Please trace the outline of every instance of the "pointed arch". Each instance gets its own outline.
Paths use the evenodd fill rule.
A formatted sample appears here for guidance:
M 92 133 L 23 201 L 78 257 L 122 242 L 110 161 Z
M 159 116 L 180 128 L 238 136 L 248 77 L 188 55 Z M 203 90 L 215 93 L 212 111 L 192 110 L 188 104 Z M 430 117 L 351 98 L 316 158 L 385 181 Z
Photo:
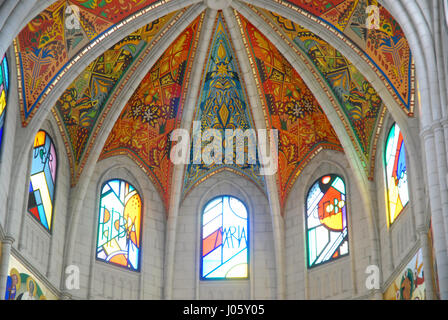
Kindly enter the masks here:
M 185 172 L 182 192 L 184 196 L 199 182 L 206 179 L 216 171 L 225 167 L 232 171 L 237 171 L 263 188 L 265 183 L 263 178 L 259 173 L 259 161 L 250 162 L 250 152 L 246 153 L 249 159 L 242 164 L 237 163 L 235 150 L 233 150 L 233 161 L 229 164 L 223 156 L 226 143 L 227 130 L 234 130 L 239 129 L 244 133 L 253 133 L 255 128 L 252 111 L 247 98 L 247 90 L 241 74 L 240 66 L 228 28 L 227 23 L 222 13 L 217 13 L 211 38 L 206 62 L 203 72 L 199 98 L 196 104 L 193 123 L 191 130 L 193 137 L 190 160 Z M 214 144 L 220 151 L 209 165 L 203 158 L 205 151 Z M 205 142 L 205 135 L 209 133 L 208 129 L 212 129 L 214 133 L 214 139 L 212 143 Z M 255 145 L 254 139 L 248 138 L 248 150 Z M 255 132 L 251 137 L 256 139 Z

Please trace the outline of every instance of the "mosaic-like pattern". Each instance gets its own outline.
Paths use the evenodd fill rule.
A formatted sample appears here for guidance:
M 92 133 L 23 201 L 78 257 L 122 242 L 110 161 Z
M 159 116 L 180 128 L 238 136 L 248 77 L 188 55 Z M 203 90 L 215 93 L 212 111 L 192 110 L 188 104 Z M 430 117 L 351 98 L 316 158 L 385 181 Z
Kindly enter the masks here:
M 268 39 L 263 35 L 251 24 L 240 15 L 241 26 L 247 46 L 248 53 L 254 62 L 253 70 L 260 85 L 260 93 L 268 118 L 267 127 L 279 129 L 279 160 L 278 181 L 281 205 L 283 206 L 287 195 L 298 175 L 309 160 L 322 148 L 328 148 L 342 151 L 342 147 L 328 119 L 315 98 L 300 76 Z
M 112 29 L 116 24 L 140 10 L 153 4 L 156 0 L 132 0 L 128 1 L 114 0 L 101 1 L 85 0 L 60 0 L 55 2 L 29 22 L 25 28 L 21 31 L 15 41 L 16 51 L 19 63 L 19 76 L 22 89 L 20 96 L 22 103 L 21 113 L 23 125 L 27 125 L 38 108 L 44 95 L 46 95 L 60 72 L 67 67 L 70 61 L 81 52 L 83 48 L 97 40 L 99 36 Z
M 379 95 L 357 68 L 337 50 L 315 34 L 304 28 L 274 13 L 265 11 L 268 16 L 272 18 L 276 26 L 280 28 L 303 53 L 308 56 L 332 90 L 349 122 L 350 127 L 352 127 L 361 151 L 360 157 L 369 175 L 373 173 L 374 156 L 377 137 L 377 127 L 380 123 L 385 106 Z
M 123 39 L 101 55 L 88 66 L 73 82 L 65 91 L 57 102 L 53 110 L 58 122 L 67 147 L 71 168 L 72 181 L 76 180 L 81 162 L 85 153 L 88 142 L 101 116 L 105 116 L 104 108 L 111 94 L 122 77 L 151 41 L 156 34 L 168 23 L 175 13 L 171 13 L 141 28 Z
M 128 102 L 114 126 L 105 144 L 99 160 L 116 155 L 123 154 L 128 155 L 136 161 L 148 175 L 156 185 L 167 208 L 168 208 L 171 188 L 172 164 L 169 158 L 171 144 L 170 137 L 171 132 L 179 126 L 182 113 L 183 103 L 188 86 L 191 67 L 202 23 L 203 15 L 201 15 L 177 38 L 156 63 L 145 77 Z
M 234 130 L 239 129 L 243 131 L 255 128 L 240 75 L 238 64 L 223 17 L 220 13 L 217 18 L 202 82 L 199 101 L 195 113 L 194 121 L 200 122 L 201 137 L 206 129 L 216 129 L 221 135 L 219 143 L 224 151 L 226 145 L 225 130 L 230 129 Z M 198 160 L 198 156 L 204 157 L 204 153 L 193 154 L 195 148 L 192 146 L 191 162 L 187 167 L 183 188 L 184 196 L 194 186 L 211 174 L 228 167 L 233 171 L 247 177 L 262 188 L 264 184 L 263 179 L 259 174 L 259 165 L 245 161 L 243 165 L 237 163 L 234 149 L 233 164 L 226 163 L 222 156 L 219 163 L 205 164 L 204 159 Z M 202 140 L 201 145 L 204 151 L 208 144 Z
M 322 0 L 324 1 L 318 0 L 314 1 L 306 0 L 286 0 L 289 2 L 309 12 L 318 17 L 330 15 L 331 17 L 340 13 L 341 6 L 346 6 L 350 7 L 357 0 Z
M 75 4 L 96 16 L 101 17 L 107 21 L 115 24 L 121 21 L 130 15 L 158 1 L 159 0 L 125 0 L 127 1 L 119 0 L 70 0 Z
M 319 1 L 297 0 L 286 0 L 286 1 L 320 18 L 324 23 L 328 24 L 358 47 L 367 57 L 370 63 L 388 83 L 391 92 L 402 107 L 409 115 L 413 115 L 414 99 L 414 69 L 410 47 L 399 24 L 386 9 L 379 4 L 377 0 L 331 0 Z M 367 10 L 370 5 L 377 7 L 378 11 Z

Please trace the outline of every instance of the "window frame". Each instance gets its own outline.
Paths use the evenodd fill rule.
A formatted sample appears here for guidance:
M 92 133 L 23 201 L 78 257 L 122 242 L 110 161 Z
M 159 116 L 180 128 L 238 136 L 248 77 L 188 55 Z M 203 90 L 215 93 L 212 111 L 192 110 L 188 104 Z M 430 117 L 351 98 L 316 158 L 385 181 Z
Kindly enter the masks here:
M 408 154 L 406 146 L 406 142 L 405 142 L 403 133 L 397 122 L 393 121 L 386 133 L 384 140 L 383 157 L 383 161 L 385 180 L 384 178 L 386 195 L 385 197 L 386 203 L 386 219 L 387 225 L 390 229 L 394 224 L 395 222 L 399 220 L 402 215 L 405 211 L 409 204 L 411 199 L 409 180 L 409 174 L 407 169 L 408 167 Z M 388 145 L 388 141 L 392 130 L 396 126 L 399 130 L 399 134 L 403 135 L 403 141 L 405 149 L 406 172 L 407 176 L 407 183 L 408 201 L 403 207 L 396 217 L 392 223 L 391 220 L 390 203 L 389 196 L 389 180 L 392 178 L 388 176 L 386 159 L 387 155 L 386 153 Z
M 144 215 L 144 200 L 141 193 L 134 183 L 132 183 L 125 179 L 116 177 L 114 178 L 109 178 L 105 179 L 100 185 L 99 193 L 97 191 L 97 197 L 96 218 L 95 233 L 96 239 L 94 242 L 94 252 L 95 260 L 102 264 L 115 268 L 119 268 L 121 270 L 128 271 L 136 273 L 141 273 L 142 269 L 143 243 L 143 237 Z M 97 251 L 98 247 L 99 233 L 100 215 L 101 205 L 101 199 L 103 192 L 104 187 L 111 181 L 119 181 L 128 184 L 134 188 L 140 198 L 141 203 L 140 216 L 140 235 L 139 242 L 140 244 L 138 260 L 138 268 L 134 269 L 121 265 L 111 262 L 105 260 L 98 257 L 98 253 Z
M 250 216 L 250 212 L 247 204 L 238 197 L 230 194 L 221 194 L 208 199 L 202 207 L 200 213 L 200 220 L 199 259 L 199 280 L 205 282 L 210 282 L 217 281 L 219 282 L 224 281 L 228 282 L 235 281 L 246 281 L 250 280 L 251 270 L 250 266 L 251 260 L 251 230 L 250 223 L 251 219 Z M 204 212 L 207 206 L 213 201 L 219 198 L 224 198 L 226 197 L 233 198 L 237 200 L 245 207 L 247 215 L 247 220 L 246 224 L 247 228 L 247 235 L 246 233 L 247 241 L 247 276 L 243 278 L 242 277 L 236 278 L 209 278 L 203 277 L 203 258 L 202 254 L 203 250 L 203 224 Z
M 304 213 L 305 224 L 304 222 L 305 230 L 304 234 L 305 240 L 305 252 L 306 256 L 305 258 L 306 266 L 307 270 L 312 270 L 328 264 L 334 262 L 339 261 L 350 256 L 350 250 L 351 246 L 350 241 L 349 214 L 348 209 L 350 203 L 347 190 L 347 184 L 345 178 L 341 174 L 335 173 L 329 173 L 323 175 L 316 179 L 312 180 L 313 182 L 308 188 L 305 196 L 304 209 Z M 329 259 L 320 263 L 310 266 L 310 251 L 308 231 L 309 231 L 308 224 L 308 207 L 307 205 L 309 196 L 312 189 L 316 184 L 326 176 L 336 176 L 341 179 L 344 184 L 345 192 L 346 221 L 347 225 L 347 232 L 346 239 L 348 247 L 346 254 L 339 256 L 335 258 L 332 257 Z
M 445 19 L 446 25 L 448 28 L 448 0 L 444 0 L 444 7 Z
M 8 104 L 8 100 L 10 84 L 9 65 L 7 55 L 6 53 L 0 61 L 0 72 L 7 77 L 3 80 L 5 95 L 5 107 L 3 111 L 3 123 L 0 129 L 1 129 L 0 142 L 0 163 L 1 163 L 4 146 L 4 142 L 6 123 L 6 119 Z M 6 65 L 6 71 L 4 67 L 4 66 Z
M 27 191 L 27 200 L 26 204 L 27 208 L 26 210 L 27 214 L 31 215 L 34 221 L 35 221 L 47 232 L 51 235 L 53 234 L 53 226 L 54 222 L 55 208 L 57 197 L 57 184 L 59 169 L 59 157 L 57 147 L 52 137 L 47 130 L 43 129 L 39 129 L 35 135 L 34 134 L 33 145 L 31 151 L 31 164 L 29 168 L 28 178 L 27 181 L 28 181 L 26 189 Z M 50 226 L 52 226 L 47 229 L 29 210 L 29 200 L 30 194 L 29 189 L 29 185 L 31 182 L 31 175 L 33 159 L 34 147 L 34 140 L 39 132 L 43 131 L 49 139 L 54 148 L 56 160 L 56 165 L 53 196 L 52 207 Z

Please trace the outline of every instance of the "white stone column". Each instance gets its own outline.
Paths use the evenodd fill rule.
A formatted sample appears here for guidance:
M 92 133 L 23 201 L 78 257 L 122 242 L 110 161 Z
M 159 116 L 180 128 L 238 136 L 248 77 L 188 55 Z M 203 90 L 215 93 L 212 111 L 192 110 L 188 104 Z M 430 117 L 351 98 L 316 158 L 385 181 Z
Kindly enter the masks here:
M 432 130 L 426 130 L 422 132 L 422 137 L 424 145 L 424 152 L 427 170 L 428 184 L 427 192 L 429 197 L 431 208 L 431 216 L 434 235 L 434 246 L 437 263 L 438 276 L 441 299 L 448 299 L 448 259 L 446 243 L 446 235 L 444 226 L 443 211 L 441 207 L 441 198 L 439 184 L 439 174 L 435 157 L 436 153 L 435 149 L 434 136 Z
M 429 242 L 428 235 L 429 230 L 426 228 L 419 228 L 418 232 L 418 236 L 420 241 L 420 245 L 422 250 L 423 264 L 425 278 L 426 300 L 433 300 L 435 297 L 434 285 L 433 281 L 433 275 L 431 255 L 431 247 Z
M 179 212 L 179 207 L 181 198 L 183 178 L 186 165 L 175 165 L 173 169 L 172 186 L 169 212 L 166 227 L 165 253 L 164 272 L 164 287 L 163 298 L 169 300 L 173 298 L 173 292 L 174 270 L 177 224 Z M 197 49 L 195 60 L 193 64 L 190 79 L 190 83 L 184 106 L 180 128 L 189 131 L 191 126 L 200 88 L 200 84 L 202 75 L 203 64 L 206 60 L 206 56 L 208 52 L 208 46 L 212 33 L 213 27 L 217 12 L 216 10 L 208 8 L 205 15 Z
M 0 262 L 0 300 L 4 300 L 5 298 L 6 285 L 9 269 L 8 271 L 12 245 L 14 241 L 14 238 L 6 236 L 3 240 L 2 239 L 1 246 L 2 246 Z

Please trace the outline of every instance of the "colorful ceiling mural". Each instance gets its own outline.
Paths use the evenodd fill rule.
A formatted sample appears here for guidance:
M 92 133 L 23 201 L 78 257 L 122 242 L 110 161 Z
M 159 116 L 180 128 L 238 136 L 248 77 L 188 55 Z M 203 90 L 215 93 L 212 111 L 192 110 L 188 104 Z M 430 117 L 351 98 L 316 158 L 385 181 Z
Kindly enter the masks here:
M 245 88 L 242 80 L 237 58 L 233 48 L 225 21 L 221 13 L 219 13 L 216 20 L 206 63 L 202 78 L 199 100 L 196 107 L 194 121 L 200 122 L 200 132 L 202 137 L 206 129 L 216 129 L 221 135 L 219 143 L 224 151 L 226 145 L 225 130 L 230 129 L 234 130 L 239 129 L 243 131 L 255 129 Z M 198 160 L 198 156 L 204 156 L 201 152 L 193 154 L 194 150 L 192 145 L 191 152 L 191 160 L 187 167 L 184 178 L 183 193 L 185 197 L 189 190 L 209 176 L 224 169 L 227 169 L 248 178 L 264 190 L 264 179 L 259 173 L 259 166 L 256 161 L 253 165 L 248 160 L 239 165 L 236 160 L 228 163 L 221 158 L 208 165 L 203 159 Z M 201 144 L 203 151 L 209 143 L 202 139 Z M 236 159 L 235 150 L 233 150 L 234 155 L 233 159 Z M 214 139 L 219 138 L 215 135 Z
M 348 59 L 332 46 L 307 29 L 272 12 L 253 8 L 256 13 L 264 12 L 265 16 L 261 15 L 279 34 L 284 34 L 306 56 L 310 59 L 330 88 L 338 101 L 345 116 L 349 123 L 348 128 L 353 128 L 355 149 L 359 151 L 359 156 L 369 178 L 373 177 L 374 162 L 378 132 L 377 128 L 381 126 L 386 107 L 376 91 L 362 74 Z
M 168 210 L 171 188 L 171 181 L 173 165 L 169 159 L 169 151 L 171 146 L 170 133 L 175 129 L 179 127 L 183 109 L 185 97 L 189 84 L 189 78 L 200 31 L 203 21 L 203 13 L 174 41 L 152 68 L 142 81 L 128 102 L 114 126 L 104 146 L 100 160 L 116 155 L 127 155 L 134 159 L 147 174 L 156 186 Z
M 27 24 L 14 41 L 17 63 L 22 125 L 26 127 L 49 93 L 75 63 L 113 32 L 122 32 L 121 27 L 143 14 L 173 0 L 57 0 Z M 117 155 L 128 155 L 143 169 L 156 186 L 167 209 L 169 205 L 173 165 L 169 158 L 171 148 L 170 133 L 180 125 L 192 67 L 204 18 L 202 13 L 170 46 L 146 76 L 125 106 L 104 145 L 100 160 Z M 235 14 L 261 101 L 267 128 L 279 130 L 279 151 L 277 180 L 281 208 L 285 203 L 288 193 L 305 165 L 323 148 L 343 151 L 340 141 L 320 105 L 299 74 L 274 45 L 246 18 L 235 11 L 229 10 Z M 185 16 L 187 7 L 155 20 L 130 34 L 95 58 L 79 75 L 61 95 L 52 111 L 63 137 L 70 163 L 72 187 L 76 184 L 107 116 L 146 57 Z M 381 98 L 357 67 L 329 43 L 303 27 L 277 14 L 251 5 L 245 6 L 261 18 L 305 63 L 329 98 L 351 140 L 368 177 L 373 178 L 376 142 L 386 108 Z M 414 101 L 414 68 L 409 46 L 399 25 L 376 0 L 273 0 L 288 10 L 326 28 L 363 59 L 376 73 L 405 112 L 412 117 Z M 201 76 L 198 101 L 193 105 L 195 120 L 201 134 L 213 128 L 222 134 L 219 142 L 224 149 L 228 142 L 223 136 L 226 129 L 255 129 L 252 111 L 259 106 L 250 106 L 237 57 L 223 13 L 218 10 L 211 39 L 203 39 L 208 49 Z M 197 160 L 192 139 L 190 161 L 186 166 L 182 189 L 183 198 L 197 185 L 212 175 L 223 170 L 229 170 L 247 178 L 265 192 L 265 179 L 260 173 L 258 154 L 254 163 L 205 163 Z M 213 143 L 200 141 L 202 149 Z M 378 12 L 368 10 L 369 5 L 378 8 Z M 191 134 L 196 127 L 191 123 Z
M 367 61 L 383 80 L 390 91 L 402 108 L 409 116 L 413 116 L 414 102 L 414 68 L 411 51 L 403 31 L 397 22 L 385 8 L 381 6 L 377 0 L 331 0 L 319 1 L 297 0 L 275 0 L 295 10 L 302 9 L 319 18 L 319 22 L 331 27 L 331 31 L 341 34 L 343 41 L 355 44 L 356 49 L 363 58 L 367 58 Z
M 155 36 L 172 18 L 176 13 L 174 12 L 152 22 L 134 32 L 117 43 L 91 63 L 75 80 L 65 91 L 58 100 L 53 111 L 58 123 L 65 142 L 70 163 L 72 183 L 75 183 L 80 173 L 80 166 L 87 148 L 88 142 L 93 133 L 97 131 L 97 124 L 100 118 L 104 119 L 108 110 L 104 110 L 107 102 L 119 81 L 129 68 L 137 59 Z
M 58 0 L 30 21 L 14 41 L 18 63 L 19 87 L 19 96 L 22 104 L 21 113 L 23 126 L 27 125 L 45 97 L 65 71 L 72 66 L 71 62 L 74 57 L 83 55 L 82 51 L 86 46 L 98 43 L 98 38 L 106 33 L 117 28 L 116 24 L 135 13 L 144 8 L 150 9 L 157 0 L 132 0 L 128 1 L 114 0 L 101 1 L 91 0 Z
M 320 149 L 325 148 L 343 151 L 335 132 L 316 99 L 301 77 L 281 54 L 275 46 L 248 21 L 241 14 L 238 17 L 248 53 L 254 64 L 252 68 L 255 77 L 260 85 L 258 89 L 264 105 L 264 109 L 268 116 L 267 123 L 267 128 L 274 128 L 279 130 L 279 159 L 278 182 L 281 206 L 283 207 L 288 193 L 302 169 Z

